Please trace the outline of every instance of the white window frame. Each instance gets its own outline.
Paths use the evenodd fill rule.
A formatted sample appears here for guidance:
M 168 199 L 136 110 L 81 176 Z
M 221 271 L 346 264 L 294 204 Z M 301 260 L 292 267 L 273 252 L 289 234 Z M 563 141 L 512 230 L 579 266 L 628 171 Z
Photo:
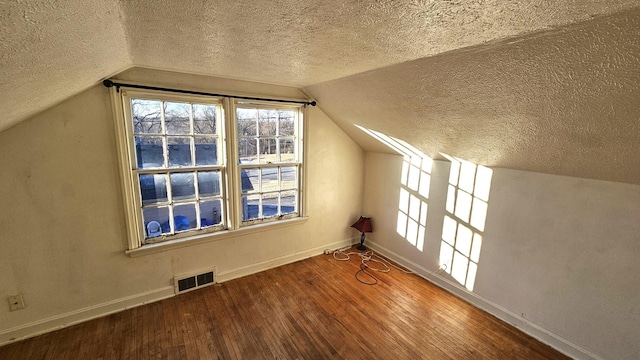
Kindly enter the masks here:
M 229 98 L 179 94 L 165 91 L 133 89 L 123 86 L 119 88 L 111 88 L 110 92 L 114 114 L 116 139 L 123 195 L 123 203 L 127 228 L 127 253 L 132 256 L 157 251 L 225 238 L 263 230 L 264 226 L 272 227 L 287 226 L 306 219 L 305 182 L 305 167 L 307 154 L 305 150 L 306 120 L 306 106 L 294 103 L 282 102 L 236 100 Z M 222 110 L 217 116 L 220 139 L 218 146 L 218 154 L 219 164 L 208 168 L 221 169 L 221 193 L 224 210 L 221 225 L 167 235 L 152 239 L 147 238 L 142 215 L 142 203 L 138 174 L 149 171 L 137 168 L 130 100 L 132 98 L 143 98 L 203 104 L 218 104 Z M 297 110 L 295 151 L 297 155 L 295 166 L 299 167 L 297 179 L 297 212 L 293 214 L 242 222 L 241 194 L 242 188 L 241 171 L 243 167 L 239 163 L 236 117 L 236 108 L 239 103 L 243 106 L 267 106 L 271 108 Z M 292 166 L 291 162 L 277 165 Z M 185 171 L 194 170 L 186 166 Z
M 278 186 L 278 192 L 282 191 L 281 184 L 280 167 L 297 167 L 296 183 L 297 197 L 300 197 L 301 187 L 301 182 L 304 153 L 302 143 L 303 111 L 297 111 L 293 136 L 294 140 L 294 161 L 288 161 L 248 164 L 240 164 L 239 157 L 239 146 L 241 135 L 237 133 L 237 118 L 234 118 L 231 135 L 234 141 L 230 142 L 230 152 L 237 156 L 233 160 L 234 167 L 233 172 L 235 176 L 240 177 L 242 170 L 273 168 L 277 168 Z M 262 206 L 258 207 L 259 215 L 258 219 L 252 219 L 244 220 L 242 212 L 242 204 L 238 203 L 235 221 L 241 227 L 249 226 L 272 221 L 299 217 L 301 210 L 301 201 L 296 200 L 297 209 L 294 213 L 279 215 L 276 217 L 260 217 L 262 213 Z M 289 110 L 295 110 L 302 109 L 302 106 L 294 105 L 275 104 L 270 102 L 254 101 L 234 100 L 230 109 L 234 116 L 236 116 L 238 108 L 266 109 Z M 234 184 L 239 186 L 233 189 L 235 194 L 239 197 L 240 203 L 242 196 L 241 181 L 235 181 Z M 258 189 L 252 194 L 261 196 L 268 191 L 262 189 Z M 257 138 L 260 139 L 261 135 L 258 130 Z M 262 184 L 262 180 L 260 178 L 257 183 Z M 278 136 L 273 136 L 273 138 L 278 138 Z

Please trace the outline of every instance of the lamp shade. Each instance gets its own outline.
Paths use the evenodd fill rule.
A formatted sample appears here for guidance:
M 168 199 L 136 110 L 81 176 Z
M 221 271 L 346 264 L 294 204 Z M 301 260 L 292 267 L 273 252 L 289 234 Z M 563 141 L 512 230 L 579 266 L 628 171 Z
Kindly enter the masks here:
M 371 218 L 361 216 L 351 227 L 354 228 L 363 233 L 368 232 L 372 232 Z

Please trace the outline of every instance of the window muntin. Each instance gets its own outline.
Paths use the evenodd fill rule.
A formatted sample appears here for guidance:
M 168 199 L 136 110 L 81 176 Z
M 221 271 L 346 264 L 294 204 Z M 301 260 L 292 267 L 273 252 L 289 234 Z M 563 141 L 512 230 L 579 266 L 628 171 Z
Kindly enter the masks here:
M 254 224 L 302 216 L 301 186 L 302 182 L 302 123 L 304 106 L 264 101 L 250 102 L 189 95 L 177 95 L 164 92 L 123 89 L 112 96 L 122 98 L 120 112 L 125 115 L 118 132 L 122 163 L 123 174 L 130 174 L 124 178 L 125 199 L 130 238 L 130 249 L 135 249 L 147 244 L 176 239 L 190 239 L 195 235 L 223 230 L 233 230 Z
M 241 177 L 245 175 L 249 182 L 242 182 L 241 193 L 241 215 L 243 226 L 275 218 L 296 217 L 299 213 L 299 183 L 302 160 L 299 142 L 299 136 L 300 112 L 290 108 L 274 106 L 238 103 L 236 109 L 236 123 L 238 167 Z

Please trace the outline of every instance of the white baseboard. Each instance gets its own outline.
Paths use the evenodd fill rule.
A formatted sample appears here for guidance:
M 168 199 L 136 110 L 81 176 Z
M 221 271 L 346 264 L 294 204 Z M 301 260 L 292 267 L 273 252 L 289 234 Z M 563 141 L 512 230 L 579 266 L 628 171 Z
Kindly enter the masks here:
M 168 286 L 162 288 L 126 297 L 87 307 L 62 314 L 53 316 L 40 320 L 0 331 L 0 346 L 6 344 L 42 334 L 114 313 L 122 311 L 126 309 L 157 301 L 174 296 L 174 286 Z
M 574 359 L 595 360 L 605 360 L 595 354 L 535 324 L 530 322 L 505 308 L 502 307 L 467 290 L 463 287 L 438 274 L 423 267 L 409 260 L 398 254 L 371 241 L 368 241 L 367 246 L 384 256 L 413 271 L 418 275 L 448 292 L 458 297 L 476 307 L 484 311 L 515 327 L 543 343 Z
M 83 308 L 66 313 L 53 316 L 40 320 L 4 330 L 0 330 L 0 346 L 42 334 L 121 311 L 134 307 L 168 298 L 174 296 L 174 286 L 167 286 L 161 288 Z M 272 259 L 247 266 L 216 274 L 216 282 L 223 282 L 252 274 L 272 268 L 308 258 L 323 253 L 325 249 L 336 249 L 354 244 L 354 239 L 346 239 L 296 253 Z
M 317 255 L 321 254 L 327 249 L 337 249 L 354 244 L 354 239 L 348 239 L 327 244 L 314 248 L 272 259 L 266 261 L 227 271 L 216 274 L 216 278 L 217 282 L 222 282 L 245 276 L 276 267 L 308 258 Z

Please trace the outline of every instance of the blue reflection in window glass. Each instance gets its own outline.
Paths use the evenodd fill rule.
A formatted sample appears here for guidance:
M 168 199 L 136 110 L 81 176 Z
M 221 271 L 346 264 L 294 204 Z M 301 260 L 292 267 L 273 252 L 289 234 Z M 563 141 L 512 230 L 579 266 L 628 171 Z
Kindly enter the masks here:
M 139 176 L 142 199 L 143 206 L 144 205 L 161 202 L 165 202 L 168 200 L 167 195 L 166 179 L 166 175 L 162 174 L 143 174 Z
M 173 199 L 176 200 L 195 199 L 194 173 L 190 172 L 183 172 L 181 173 L 171 173 L 170 178 L 172 194 Z

